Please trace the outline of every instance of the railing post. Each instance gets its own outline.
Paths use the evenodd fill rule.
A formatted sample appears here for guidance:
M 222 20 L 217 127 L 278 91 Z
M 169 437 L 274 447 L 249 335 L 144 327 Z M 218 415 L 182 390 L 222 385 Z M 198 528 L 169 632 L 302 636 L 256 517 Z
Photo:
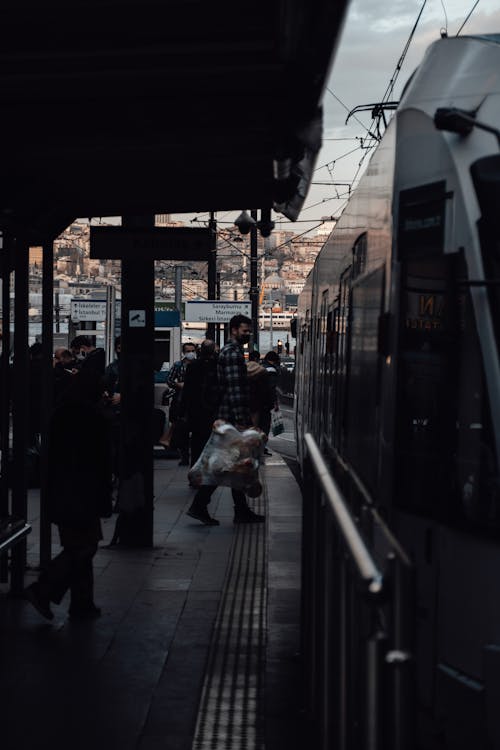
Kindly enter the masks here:
M 415 746 L 415 705 L 414 672 L 414 607 L 415 597 L 414 586 L 414 569 L 403 564 L 393 553 L 388 559 L 393 583 L 392 602 L 391 643 L 385 657 L 390 677 L 390 689 L 389 693 L 391 704 L 388 708 L 390 722 L 391 750 L 412 750 Z

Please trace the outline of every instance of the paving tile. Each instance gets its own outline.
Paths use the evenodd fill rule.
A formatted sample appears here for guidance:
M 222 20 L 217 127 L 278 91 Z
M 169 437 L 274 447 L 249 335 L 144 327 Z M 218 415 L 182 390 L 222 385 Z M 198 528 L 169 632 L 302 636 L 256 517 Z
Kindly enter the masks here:
M 95 559 L 95 596 L 103 611 L 101 619 L 88 623 L 71 623 L 67 617 L 68 597 L 56 608 L 53 624 L 46 623 L 28 603 L 0 597 L 0 699 L 2 706 L 2 746 L 8 750 L 31 750 L 36 745 L 58 750 L 118 749 L 128 750 L 190 750 L 211 638 L 227 571 L 227 565 L 234 535 L 232 499 L 229 488 L 218 488 L 211 499 L 210 511 L 222 524 L 218 527 L 205 527 L 184 515 L 195 494 L 187 486 L 187 472 L 175 462 L 158 459 L 155 463 L 155 548 L 147 549 L 106 548 L 115 528 L 116 516 L 102 522 L 104 537 Z M 299 694 L 295 653 L 298 648 L 300 601 L 300 543 L 301 501 L 298 488 L 285 463 L 276 453 L 267 463 L 262 472 L 269 504 L 268 544 L 269 563 L 267 677 L 271 689 L 266 706 L 271 715 L 267 736 L 267 750 L 281 749 L 280 738 L 287 737 L 287 750 L 294 750 L 294 722 L 285 722 L 285 714 Z M 29 491 L 29 516 L 34 528 L 28 540 L 30 571 L 27 581 L 37 576 L 39 500 L 37 491 Z M 54 723 L 54 706 L 58 706 L 57 727 Z M 54 532 L 54 552 L 60 549 Z M 243 608 L 241 617 L 250 613 Z

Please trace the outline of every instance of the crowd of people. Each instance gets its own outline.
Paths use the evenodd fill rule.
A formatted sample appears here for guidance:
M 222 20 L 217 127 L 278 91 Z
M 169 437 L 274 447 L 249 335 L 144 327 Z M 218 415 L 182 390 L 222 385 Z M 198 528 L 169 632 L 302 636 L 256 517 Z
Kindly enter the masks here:
M 49 432 L 48 477 L 49 516 L 58 528 L 62 550 L 25 591 L 25 596 L 45 618 L 52 619 L 51 602 L 59 603 L 67 591 L 71 591 L 70 618 L 86 619 L 99 616 L 101 610 L 94 604 L 92 562 L 102 535 L 101 518 L 112 516 L 113 486 L 118 490 L 114 509 L 120 512 L 120 369 L 121 341 L 119 337 L 115 341 L 116 358 L 106 368 L 104 349 L 95 347 L 88 336 L 78 336 L 72 341 L 69 349 L 59 348 L 54 352 L 54 409 Z M 252 426 L 268 436 L 272 410 L 277 408 L 276 386 L 279 372 L 280 357 L 272 350 L 262 359 L 254 349 L 246 363 L 243 346 L 251 337 L 251 319 L 239 314 L 229 322 L 230 338 L 220 352 L 214 341 L 206 339 L 199 347 L 187 342 L 182 346 L 182 359 L 172 365 L 164 390 L 170 397 L 168 425 L 164 410 L 154 409 L 152 442 L 163 446 L 171 454 L 175 449 L 181 466 L 191 467 L 195 464 L 210 436 L 215 420 L 222 420 L 243 431 Z M 186 514 L 206 525 L 220 525 L 209 513 L 208 507 L 216 486 L 199 486 Z M 266 518 L 250 509 L 244 490 L 233 488 L 234 524 L 263 522 Z M 39 430 L 39 410 L 35 409 L 33 395 L 31 431 L 35 435 Z M 30 357 L 34 368 L 41 355 L 38 344 L 31 347 Z M 118 541 L 117 531 L 110 544 Z M 75 419 L 80 428 L 74 431 Z

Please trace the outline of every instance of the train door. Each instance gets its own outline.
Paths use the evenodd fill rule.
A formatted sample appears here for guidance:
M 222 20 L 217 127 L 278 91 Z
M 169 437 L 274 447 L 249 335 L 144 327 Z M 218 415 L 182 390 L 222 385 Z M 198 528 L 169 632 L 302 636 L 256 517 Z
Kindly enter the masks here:
M 399 322 L 394 453 L 394 506 L 404 512 L 396 514 L 399 537 L 414 559 L 418 570 L 417 618 L 418 658 L 418 691 L 421 704 L 426 711 L 431 711 L 435 701 L 435 672 L 437 613 L 439 582 L 436 516 L 446 500 L 454 435 L 453 406 L 456 402 L 455 352 L 453 328 L 451 324 L 450 271 L 450 256 L 444 256 L 444 217 L 446 201 L 444 182 L 400 192 L 399 205 L 398 256 L 400 264 Z
M 500 502 L 490 408 L 463 252 L 445 253 L 445 214 L 451 198 L 443 181 L 400 192 L 398 243 L 400 270 L 400 313 L 394 467 L 396 520 L 401 541 L 414 556 L 418 572 L 418 681 L 420 704 L 430 712 L 441 712 L 452 691 L 462 691 L 470 703 L 475 699 L 470 678 L 481 679 L 484 645 L 494 640 L 500 621 L 500 605 L 496 604 L 494 575 L 483 569 L 478 552 L 482 545 L 470 535 L 499 533 L 500 525 Z M 459 716 L 443 718 L 451 726 Z M 467 675 L 468 682 L 449 675 Z

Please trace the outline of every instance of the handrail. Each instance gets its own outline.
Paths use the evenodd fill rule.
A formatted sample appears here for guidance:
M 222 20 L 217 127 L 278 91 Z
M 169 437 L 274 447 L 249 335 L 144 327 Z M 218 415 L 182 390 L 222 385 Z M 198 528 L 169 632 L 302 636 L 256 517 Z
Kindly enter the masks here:
M 30 524 L 20 521 L 10 522 L 6 525 L 12 527 L 9 531 L 5 530 L 5 532 L 0 534 L 0 554 L 2 554 L 12 547 L 24 537 L 31 532 L 32 528 Z
M 367 489 L 351 465 L 343 459 L 334 446 L 327 441 L 327 447 L 333 458 L 350 479 L 362 497 L 367 509 L 394 552 L 405 566 L 411 566 L 411 560 L 378 511 L 374 506 L 373 501 Z
M 335 516 L 339 528 L 343 536 L 360 576 L 368 585 L 368 590 L 372 593 L 381 593 L 383 586 L 383 576 L 374 561 L 352 518 L 338 486 L 330 474 L 328 468 L 312 435 L 307 432 L 305 439 L 312 465 Z

